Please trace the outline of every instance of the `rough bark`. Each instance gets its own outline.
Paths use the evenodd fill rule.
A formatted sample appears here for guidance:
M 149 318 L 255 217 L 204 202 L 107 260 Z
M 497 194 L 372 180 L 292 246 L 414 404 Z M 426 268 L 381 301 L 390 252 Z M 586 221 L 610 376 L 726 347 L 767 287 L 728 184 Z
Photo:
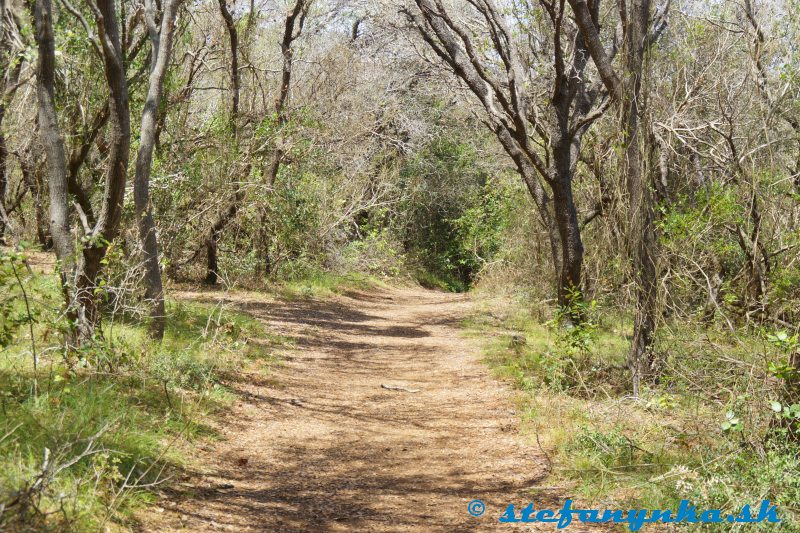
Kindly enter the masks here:
M 576 299 L 581 300 L 582 283 L 583 247 L 578 216 L 573 197 L 571 183 L 572 175 L 566 173 L 557 176 L 552 185 L 556 224 L 559 234 L 562 256 L 560 277 L 558 283 L 558 300 L 560 307 L 568 313 L 570 320 L 579 321 L 583 318 L 575 307 Z
M 166 0 L 163 5 L 163 12 L 160 23 L 160 27 L 156 27 L 153 0 L 147 0 L 145 10 L 152 48 L 151 57 L 151 69 L 146 97 L 140 127 L 140 144 L 135 166 L 134 199 L 139 237 L 141 242 L 145 272 L 145 298 L 150 306 L 151 325 L 150 335 L 159 341 L 163 336 L 166 322 L 163 284 L 159 260 L 159 252 L 157 235 L 150 198 L 150 178 L 153 155 L 156 141 L 158 117 L 158 109 L 162 99 L 164 79 L 167 71 L 173 42 L 174 26 L 180 0 Z
M 630 205 L 629 245 L 633 256 L 633 272 L 636 285 L 636 304 L 633 337 L 627 362 L 632 374 L 634 395 L 638 395 L 641 382 L 652 378 L 654 360 L 652 351 L 656 327 L 657 299 L 656 261 L 657 245 L 654 222 L 654 208 L 648 169 L 643 156 L 648 135 L 640 120 L 643 109 L 642 77 L 644 65 L 644 57 L 650 23 L 651 0 L 631 0 L 628 9 L 628 20 L 623 47 L 624 68 L 623 83 L 624 100 L 622 117 L 626 153 L 624 170 Z

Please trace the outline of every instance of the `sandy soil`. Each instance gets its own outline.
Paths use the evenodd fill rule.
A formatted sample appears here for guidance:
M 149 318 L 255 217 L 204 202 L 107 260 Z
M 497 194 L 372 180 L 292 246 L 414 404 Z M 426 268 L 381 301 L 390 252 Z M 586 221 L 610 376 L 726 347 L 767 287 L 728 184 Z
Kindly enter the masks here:
M 413 288 L 350 293 L 333 299 L 286 302 L 263 299 L 254 293 L 230 295 L 234 306 L 268 323 L 271 329 L 295 339 L 297 345 L 266 378 L 248 374 L 232 385 L 243 398 L 218 428 L 223 438 L 199 451 L 198 463 L 207 465 L 207 474 L 192 477 L 180 492 L 156 504 L 144 520 L 143 531 L 379 532 L 492 531 L 534 530 L 496 522 L 508 502 L 529 502 L 535 495 L 526 489 L 542 480 L 548 464 L 538 448 L 522 444 L 508 386 L 493 379 L 481 362 L 478 342 L 463 338 L 459 322 L 472 311 L 468 297 Z M 478 519 L 466 512 L 469 501 L 481 498 L 486 504 L 486 513 Z M 560 507 L 562 496 L 537 494 L 535 503 L 552 508 Z M 214 299 L 214 293 L 184 293 L 182 298 Z M 383 386 L 404 388 L 414 392 L 387 389 Z

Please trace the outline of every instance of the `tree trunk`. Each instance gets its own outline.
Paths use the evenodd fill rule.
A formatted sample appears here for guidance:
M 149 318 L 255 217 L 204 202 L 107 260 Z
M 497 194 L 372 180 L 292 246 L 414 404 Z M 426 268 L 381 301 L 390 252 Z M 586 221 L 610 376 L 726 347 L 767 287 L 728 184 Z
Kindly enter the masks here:
M 101 321 L 96 291 L 97 285 L 97 277 L 100 271 L 102 260 L 105 254 L 105 248 L 97 246 L 86 246 L 79 258 L 76 271 L 76 283 L 74 299 L 75 303 L 75 321 L 77 329 L 77 344 L 82 346 L 92 341 L 95 336 L 95 332 Z
M 173 38 L 174 24 L 180 0 L 165 0 L 160 29 L 155 28 L 152 0 L 148 0 L 146 5 L 152 50 L 151 57 L 151 69 L 147 94 L 143 110 L 140 131 L 140 145 L 136 161 L 134 188 L 134 200 L 140 240 L 142 245 L 145 271 L 145 298 L 150 306 L 151 325 L 150 332 L 152 337 L 159 340 L 163 338 L 166 320 L 163 285 L 159 260 L 158 240 L 152 210 L 149 185 L 152 161 L 156 138 L 156 126 L 158 119 L 158 108 L 162 97 L 164 80 L 170 58 Z
M 648 170 L 644 163 L 645 143 L 650 142 L 648 133 L 639 123 L 645 107 L 642 80 L 646 47 L 651 43 L 650 26 L 651 0 L 620 0 L 618 4 L 624 30 L 623 53 L 623 76 L 618 76 L 599 37 L 598 4 L 594 2 L 591 9 L 586 0 L 569 0 L 588 50 L 609 93 L 621 107 L 621 126 L 625 151 L 623 167 L 630 204 L 627 238 L 636 289 L 636 303 L 633 338 L 628 358 L 628 365 L 632 375 L 634 395 L 638 395 L 642 381 L 650 376 L 653 364 L 652 347 L 656 330 L 657 296 L 656 266 L 657 246 L 654 223 L 654 210 Z
M 5 114 L 5 102 L 0 99 L 0 201 L 2 212 L 0 218 L 0 244 L 5 244 L 6 218 L 8 217 L 5 206 L 8 184 L 7 162 L 8 152 L 5 138 L 2 127 Z M 3 15 L 2 10 L 0 10 L 0 16 Z M 0 94 L 1 99 L 3 94 Z
M 65 293 L 68 312 L 72 315 L 73 307 L 71 292 L 74 281 L 75 252 L 69 222 L 67 168 L 64 144 L 59 129 L 55 100 L 55 50 L 52 23 L 52 0 L 36 0 L 35 5 L 35 32 L 38 51 L 37 88 L 38 114 L 40 138 L 46 157 L 46 167 L 49 186 L 50 210 L 50 232 L 58 262 L 58 269 Z
M 552 207 L 552 201 L 543 187 L 539 178 L 539 172 L 506 129 L 494 128 L 494 132 L 503 147 L 515 163 L 519 173 L 530 195 L 537 207 L 540 221 L 547 232 L 553 264 L 556 294 L 559 294 L 563 270 L 563 257 L 561 236 L 551 211 Z
M 541 224 L 547 232 L 553 266 L 556 294 L 560 293 L 560 287 L 563 271 L 563 257 L 561 235 L 559 231 L 552 212 L 552 201 L 541 186 L 539 179 L 534 170 L 523 165 L 518 164 L 518 168 L 528 189 L 529 193 L 537 206 L 537 210 Z
M 229 39 L 231 54 L 230 74 L 231 90 L 231 105 L 230 126 L 235 139 L 237 136 L 237 128 L 239 107 L 240 89 L 238 59 L 238 32 L 236 28 L 234 20 L 226 5 L 226 0 L 218 0 L 219 8 L 225 24 Z
M 218 258 L 218 244 L 219 232 L 212 229 L 205 242 L 207 261 L 207 271 L 204 283 L 208 285 L 216 285 L 219 281 Z
M 633 337 L 628 359 L 628 365 L 632 375 L 634 396 L 638 396 L 641 382 L 650 378 L 654 361 L 652 351 L 656 325 L 657 297 L 656 264 L 657 242 L 655 234 L 653 202 L 648 169 L 643 157 L 647 152 L 644 146 L 649 136 L 640 123 L 643 106 L 642 82 L 645 50 L 648 35 L 650 16 L 650 0 L 631 0 L 628 6 L 623 50 L 624 74 L 622 81 L 622 125 L 625 150 L 624 173 L 630 202 L 628 240 L 636 292 L 636 302 Z
M 225 211 L 222 212 L 212 226 L 206 238 L 205 244 L 207 256 L 207 271 L 204 283 L 208 285 L 216 285 L 219 281 L 218 258 L 218 242 L 222 231 L 238 212 L 238 208 L 244 197 L 244 191 L 238 188 L 233 199 Z
M 582 270 L 584 250 L 580 230 L 580 225 L 572 191 L 572 166 L 571 143 L 568 138 L 555 147 L 554 154 L 556 171 L 551 184 L 556 225 L 558 230 L 561 246 L 562 265 L 558 285 L 558 303 L 564 317 L 571 322 L 578 323 L 584 319 L 578 305 L 582 300 Z
M 206 238 L 205 242 L 207 262 L 205 284 L 210 285 L 216 285 L 219 281 L 218 258 L 218 242 L 221 234 L 226 225 L 233 219 L 239 209 L 239 204 L 244 198 L 244 192 L 237 182 L 231 204 L 223 211 L 212 225 Z M 220 11 L 225 23 L 229 38 L 231 53 L 231 68 L 230 72 L 231 94 L 231 106 L 230 125 L 234 143 L 234 153 L 238 152 L 238 129 L 237 131 L 240 85 L 238 67 L 238 32 L 233 18 L 226 5 L 226 0 L 218 0 Z
M 286 105 L 288 100 L 291 83 L 294 50 L 293 43 L 301 34 L 310 2 L 306 0 L 297 0 L 293 8 L 285 20 L 283 37 L 280 43 L 282 58 L 282 72 L 281 85 L 275 101 L 275 109 L 277 120 L 277 130 L 279 133 L 288 121 L 288 117 L 286 113 Z M 268 174 L 268 181 L 270 188 L 274 187 L 281 164 L 285 155 L 280 139 L 276 144 Z
M 126 75 L 123 64 L 121 46 L 113 0 L 103 0 L 92 6 L 102 49 L 105 79 L 110 92 L 111 128 L 107 168 L 100 214 L 94 227 L 89 227 L 85 216 L 81 217 L 87 242 L 77 260 L 70 227 L 68 196 L 69 192 L 67 164 L 63 139 L 60 133 L 54 95 L 55 79 L 55 52 L 52 22 L 52 0 L 42 0 L 35 3 L 36 39 L 39 51 L 37 86 L 39 125 L 42 143 L 46 154 L 50 193 L 51 233 L 56 251 L 69 316 L 75 326 L 67 343 L 84 344 L 91 339 L 100 318 L 96 299 L 97 277 L 109 243 L 118 235 L 127 174 L 130 145 L 129 107 Z

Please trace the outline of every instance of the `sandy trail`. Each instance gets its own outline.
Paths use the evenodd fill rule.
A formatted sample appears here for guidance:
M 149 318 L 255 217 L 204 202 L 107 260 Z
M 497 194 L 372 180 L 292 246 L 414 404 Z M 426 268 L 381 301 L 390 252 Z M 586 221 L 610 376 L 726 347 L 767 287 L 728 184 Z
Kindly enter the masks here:
M 210 474 L 193 478 L 184 493 L 159 504 L 161 511 L 145 521 L 144 531 L 382 532 L 413 531 L 520 531 L 496 521 L 508 502 L 531 501 L 529 488 L 544 476 L 546 461 L 537 448 L 522 445 L 508 387 L 492 378 L 481 361 L 477 342 L 463 338 L 458 325 L 472 310 L 468 297 L 416 289 L 389 289 L 352 293 L 331 299 L 284 302 L 246 294 L 228 295 L 235 307 L 268 323 L 272 330 L 296 339 L 297 347 L 286 353 L 286 361 L 263 379 L 248 374 L 232 385 L 243 397 L 219 428 L 223 438 L 197 453 Z M 467 505 L 475 498 L 486 502 L 486 514 L 478 519 L 467 514 Z M 218 296 L 213 293 L 185 293 L 182 297 L 208 300 Z M 412 392 L 385 389 L 382 385 L 417 390 Z M 538 496 L 537 504 L 550 503 Z M 561 499 L 551 499 L 554 508 Z

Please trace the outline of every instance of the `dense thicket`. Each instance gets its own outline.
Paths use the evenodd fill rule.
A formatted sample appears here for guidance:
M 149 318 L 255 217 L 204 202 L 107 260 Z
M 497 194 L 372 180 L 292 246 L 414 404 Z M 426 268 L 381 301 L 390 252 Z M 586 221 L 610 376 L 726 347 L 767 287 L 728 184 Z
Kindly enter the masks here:
M 151 196 L 163 267 L 170 278 L 206 278 L 209 283 L 260 278 L 303 266 L 332 267 L 349 247 L 386 229 L 382 238 L 461 286 L 472 282 L 491 257 L 466 253 L 455 220 L 484 200 L 473 190 L 520 172 L 550 241 L 560 306 L 567 304 L 569 290 L 604 291 L 642 278 L 628 276 L 622 236 L 636 207 L 624 178 L 630 160 L 637 157 L 665 251 L 657 254 L 662 304 L 681 314 L 696 310 L 680 293 L 693 283 L 707 313 L 751 320 L 793 323 L 791 281 L 798 159 L 794 9 L 789 3 L 644 6 L 643 63 L 631 66 L 642 92 L 628 97 L 597 69 L 592 50 L 599 48 L 614 80 L 624 80 L 626 40 L 630 21 L 594 2 L 565 6 L 547 3 L 448 5 L 436 2 L 399 6 L 346 3 L 234 6 L 198 3 L 180 6 L 173 52 L 155 6 L 119 4 L 119 45 L 102 34 L 102 15 L 93 4 L 53 6 L 54 77 L 49 91 L 46 26 L 35 33 L 33 14 L 24 5 L 4 4 L 3 77 L 3 149 L 4 239 L 13 243 L 28 239 L 46 248 L 65 240 L 46 221 L 54 175 L 65 175 L 71 232 L 89 240 L 104 233 L 97 225 L 121 200 L 118 191 L 96 178 L 115 167 L 116 101 L 106 52 L 119 46 L 134 127 L 133 149 L 145 144 L 137 165 L 152 183 L 137 178 Z M 705 243 L 693 266 L 673 255 L 667 238 L 677 237 L 674 217 L 710 213 L 715 231 L 693 233 Z M 64 138 L 64 168 L 53 173 L 45 155 L 58 142 L 32 90 L 36 79 L 54 99 L 58 133 Z M 584 251 L 614 258 L 619 271 L 584 272 Z M 130 231 L 132 212 L 125 210 L 121 244 L 132 259 L 141 237 Z M 625 114 L 635 114 L 644 134 L 628 140 L 618 127 Z M 726 196 L 741 219 L 733 220 L 707 207 Z M 581 8 L 595 24 L 593 47 L 581 29 Z M 198 274 L 212 247 L 217 249 L 208 275 Z M 154 145 L 153 169 L 144 168 L 150 143 Z M 436 32 L 423 17 L 449 23 Z M 163 95 L 152 79 L 163 68 Z M 639 102 L 631 113 L 614 100 Z M 143 213 L 151 198 L 142 195 L 136 213 Z M 631 145 L 641 145 L 641 157 L 628 153 Z M 516 241 L 516 247 L 540 246 Z

